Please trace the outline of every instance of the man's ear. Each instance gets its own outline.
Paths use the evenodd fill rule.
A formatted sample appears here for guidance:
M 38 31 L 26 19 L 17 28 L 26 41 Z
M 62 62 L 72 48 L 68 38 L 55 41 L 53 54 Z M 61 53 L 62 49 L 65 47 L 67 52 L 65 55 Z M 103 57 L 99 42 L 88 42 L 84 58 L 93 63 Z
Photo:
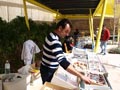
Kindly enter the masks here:
M 59 26 L 59 31 L 63 30 L 62 29 L 62 26 Z

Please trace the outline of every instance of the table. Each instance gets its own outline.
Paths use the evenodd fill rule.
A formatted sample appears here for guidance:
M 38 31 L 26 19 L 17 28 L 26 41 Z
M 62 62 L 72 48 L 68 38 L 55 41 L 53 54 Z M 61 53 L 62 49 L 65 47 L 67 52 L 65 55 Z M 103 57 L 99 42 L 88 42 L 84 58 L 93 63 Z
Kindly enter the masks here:
M 25 75 L 20 74 L 16 73 L 14 73 L 15 75 L 13 78 L 13 80 L 9 82 L 10 81 L 7 81 L 3 82 L 3 87 L 4 89 L 3 90 L 33 90 L 34 87 L 34 90 L 39 90 L 42 84 L 40 75 L 34 80 L 32 84 L 30 83 L 31 79 L 31 74 Z M 0 89 L 1 90 L 3 89 Z
M 99 81 L 99 84 L 96 82 L 95 82 L 91 84 L 90 85 L 83 82 L 82 84 L 80 81 L 80 88 L 78 85 L 77 87 L 81 89 L 90 90 L 112 90 L 112 88 L 107 78 L 108 74 L 106 70 L 100 61 L 96 53 L 93 52 L 86 49 L 73 48 L 72 53 L 65 54 L 66 57 L 69 62 L 70 60 L 70 63 L 74 65 L 75 62 L 77 62 L 78 68 L 75 68 L 77 71 L 82 72 L 87 76 L 88 76 L 93 80 Z M 68 81 L 64 82 L 60 83 L 61 76 L 60 78 L 59 76 L 57 80 L 59 80 L 58 83 L 59 81 L 59 86 L 61 84 L 63 86 L 65 86 L 67 84 L 67 86 L 71 86 L 74 85 L 70 82 L 67 83 L 67 82 Z M 61 75 L 64 79 L 64 81 L 66 80 L 66 77 L 68 79 L 65 74 L 61 71 L 63 71 L 62 69 L 60 72 Z M 85 68 L 82 67 L 82 71 L 80 67 L 79 69 L 80 64 L 81 66 L 83 65 L 87 67 Z M 100 85 L 100 83 L 101 83 L 103 84 Z M 54 78 L 56 79 L 56 77 Z M 68 85 L 68 84 L 69 83 L 70 84 Z M 54 82 L 55 84 L 55 81 Z

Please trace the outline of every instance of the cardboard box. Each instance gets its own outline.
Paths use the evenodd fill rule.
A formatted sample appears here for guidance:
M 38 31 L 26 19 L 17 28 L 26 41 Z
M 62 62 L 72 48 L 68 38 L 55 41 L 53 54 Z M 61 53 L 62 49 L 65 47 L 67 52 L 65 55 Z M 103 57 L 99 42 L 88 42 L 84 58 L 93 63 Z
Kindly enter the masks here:
M 45 83 L 40 90 L 73 90 L 71 89 L 70 89 L 56 85 L 48 82 L 45 82 Z
M 66 71 L 60 66 L 56 72 L 55 73 L 51 81 L 52 84 L 53 82 L 53 84 L 61 86 L 66 88 L 73 89 L 71 90 L 76 89 L 77 90 L 79 88 L 79 84 L 80 80 L 78 83 L 78 79 L 77 76 L 75 76 L 70 73 Z

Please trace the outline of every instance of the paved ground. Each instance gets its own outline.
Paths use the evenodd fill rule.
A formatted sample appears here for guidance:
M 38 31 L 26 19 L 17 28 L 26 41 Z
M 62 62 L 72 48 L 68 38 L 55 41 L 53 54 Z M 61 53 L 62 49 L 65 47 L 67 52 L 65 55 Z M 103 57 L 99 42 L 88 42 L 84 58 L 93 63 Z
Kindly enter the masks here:
M 101 61 L 105 67 L 108 73 L 108 79 L 112 87 L 112 90 L 120 90 L 120 54 L 109 54 L 109 53 L 106 55 L 99 55 L 101 54 L 98 55 Z M 113 46 L 109 46 L 108 48 L 115 47 Z

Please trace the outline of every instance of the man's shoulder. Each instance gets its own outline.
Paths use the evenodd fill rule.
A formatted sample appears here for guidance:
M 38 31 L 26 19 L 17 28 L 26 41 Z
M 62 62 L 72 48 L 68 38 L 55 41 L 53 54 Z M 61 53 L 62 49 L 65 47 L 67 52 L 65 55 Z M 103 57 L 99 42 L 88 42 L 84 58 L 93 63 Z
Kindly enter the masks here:
M 107 29 L 107 32 L 110 33 L 110 31 L 111 30 Z
M 108 28 L 103 31 L 105 32 L 110 32 L 110 30 Z

